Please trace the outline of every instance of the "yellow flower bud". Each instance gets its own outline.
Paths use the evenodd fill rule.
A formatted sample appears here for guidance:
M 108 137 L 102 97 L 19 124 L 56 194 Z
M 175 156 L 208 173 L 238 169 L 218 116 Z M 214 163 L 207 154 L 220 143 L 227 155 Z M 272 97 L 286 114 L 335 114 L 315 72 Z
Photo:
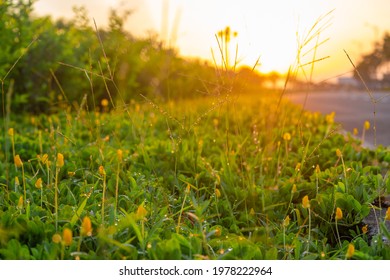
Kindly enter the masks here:
M 353 130 L 353 135 L 356 136 L 358 135 L 358 130 L 359 129 L 355 128 Z
M 293 184 L 291 192 L 294 193 L 296 193 L 297 192 L 297 188 L 296 184 Z
M 188 195 L 190 193 L 191 189 L 191 185 L 189 184 L 187 184 L 185 191 L 186 194 Z
M 338 207 L 336 209 L 336 217 L 335 215 L 336 220 L 341 220 L 343 218 L 343 214 L 341 209 Z
M 370 126 L 370 122 L 369 121 L 365 121 L 364 124 L 364 128 L 365 130 L 369 130 Z
M 39 177 L 35 183 L 35 187 L 39 189 L 43 188 L 42 187 L 42 179 L 40 178 Z
M 92 224 L 90 218 L 87 216 L 86 215 L 83 219 L 81 227 L 81 235 L 84 236 L 92 236 Z
M 105 171 L 104 167 L 103 166 L 99 166 L 98 173 L 102 176 L 104 176 L 106 174 Z
M 103 107 L 107 107 L 109 105 L 109 101 L 108 100 L 104 98 L 104 99 L 101 100 L 101 104 Z
M 326 123 L 329 124 L 329 125 L 334 123 L 335 112 L 331 112 L 331 113 L 325 116 L 326 120 Z
M 291 134 L 287 132 L 285 133 L 284 133 L 283 137 L 284 141 L 290 141 L 291 139 Z
M 217 187 L 215 190 L 215 194 L 217 198 L 221 197 L 221 193 L 219 189 Z
M 23 163 L 19 155 L 16 155 L 14 158 L 14 163 L 16 167 L 22 167 L 23 165 Z
M 286 227 L 289 225 L 290 221 L 290 217 L 288 216 L 284 219 L 283 224 L 283 226 Z
M 67 228 L 66 227 L 63 231 L 63 241 L 65 246 L 70 246 L 72 244 L 73 234 L 71 230 Z
M 142 204 L 137 208 L 136 215 L 136 216 L 138 219 L 142 219 L 147 215 L 147 211 L 143 205 Z
M 21 210 L 22 208 L 23 210 L 24 201 L 23 200 L 23 196 L 20 196 L 18 201 L 17 208 Z
M 310 208 L 310 202 L 307 194 L 306 196 L 304 196 L 302 200 L 302 204 L 303 208 Z
M 362 228 L 362 233 L 365 234 L 368 232 L 368 225 L 364 225 Z
M 62 240 L 62 238 L 60 234 L 57 233 L 52 236 L 52 241 L 57 244 L 59 244 Z
M 385 220 L 389 221 L 390 219 L 390 208 L 389 206 L 386 212 Z
M 14 137 L 14 129 L 13 128 L 9 128 L 8 131 L 8 135 L 12 137 L 13 135 Z
M 57 160 L 56 164 L 58 168 L 59 167 L 60 168 L 64 166 L 64 158 L 63 154 L 59 153 L 57 155 Z
M 354 245 L 350 243 L 348 246 L 347 253 L 346 251 L 346 256 L 347 258 L 351 258 L 354 254 L 355 253 L 355 249 Z
M 338 158 L 342 157 L 342 153 L 339 148 L 338 150 L 337 148 L 336 153 L 337 157 L 340 157 Z
M 38 157 L 42 163 L 43 164 L 45 164 L 45 166 L 48 162 L 48 158 L 49 158 L 48 154 L 44 154 L 41 158 L 40 156 Z
M 117 152 L 117 157 L 119 162 L 122 162 L 123 158 L 123 151 L 120 149 L 118 149 Z

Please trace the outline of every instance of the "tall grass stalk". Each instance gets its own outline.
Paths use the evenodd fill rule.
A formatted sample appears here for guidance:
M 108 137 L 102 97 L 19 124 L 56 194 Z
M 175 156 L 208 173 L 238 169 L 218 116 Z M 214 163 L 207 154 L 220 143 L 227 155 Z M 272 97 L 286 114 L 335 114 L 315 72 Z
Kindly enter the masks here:
M 341 209 L 337 207 L 335 217 L 335 223 L 337 236 L 340 248 L 341 249 L 342 247 L 341 240 L 338 228 L 338 220 L 341 220 L 343 215 Z
M 308 196 L 307 195 L 303 197 L 302 202 L 302 206 L 303 208 L 308 210 L 309 227 L 308 232 L 307 248 L 307 252 L 309 252 L 310 247 L 311 233 L 311 216 L 310 201 Z
M 101 216 L 101 226 L 104 227 L 105 215 L 105 202 L 106 184 L 106 172 L 103 166 L 100 166 L 98 171 L 100 175 L 103 182 L 102 181 L 103 186 L 102 197 Z
M 117 152 L 117 161 L 118 159 L 117 168 L 116 176 L 115 191 L 115 203 L 114 216 L 115 222 L 117 219 L 118 201 L 119 187 L 119 174 L 121 169 L 121 165 L 123 158 L 123 151 L 120 149 L 118 149 Z
M 59 173 L 61 169 L 64 165 L 64 156 L 60 153 L 58 153 L 57 156 L 56 164 L 55 179 L 54 193 L 55 215 L 55 227 L 57 232 L 58 230 L 58 200 L 59 186 L 58 188 L 59 180 Z
M 5 82 L 11 73 L 18 63 L 27 52 L 30 48 L 39 38 L 38 36 L 34 36 L 33 40 L 24 48 L 20 48 L 23 50 L 20 55 L 11 66 L 8 70 L 3 77 L 0 77 L 1 88 L 2 100 L 2 113 L 3 121 L 4 135 L 4 139 L 7 139 L 5 134 L 8 130 L 9 123 L 10 119 L 11 107 L 11 96 L 13 92 L 14 80 L 11 78 L 7 93 L 5 95 Z M 5 158 L 5 162 L 8 162 L 8 146 L 7 141 L 5 141 L 4 150 Z M 9 174 L 8 165 L 6 165 L 6 179 L 8 182 Z M 7 192 L 8 194 L 8 187 Z
M 56 167 L 55 177 L 54 194 L 54 199 L 55 217 L 55 224 L 56 232 L 58 229 L 58 178 L 60 170 L 60 168 Z
M 336 153 L 340 160 L 341 159 L 343 170 L 345 186 L 345 192 L 348 193 L 348 188 L 347 175 L 344 161 L 342 153 L 338 148 L 336 151 Z
M 179 214 L 178 220 L 176 228 L 176 233 L 178 233 L 180 232 L 181 220 L 184 208 L 185 203 L 187 199 L 187 197 L 190 193 L 191 189 L 191 185 L 189 184 L 187 184 L 184 194 L 184 196 L 183 200 Z
M 290 222 L 290 218 L 291 217 L 287 216 L 286 217 L 283 221 L 283 244 L 285 252 L 287 252 L 286 241 L 286 229 L 288 226 Z

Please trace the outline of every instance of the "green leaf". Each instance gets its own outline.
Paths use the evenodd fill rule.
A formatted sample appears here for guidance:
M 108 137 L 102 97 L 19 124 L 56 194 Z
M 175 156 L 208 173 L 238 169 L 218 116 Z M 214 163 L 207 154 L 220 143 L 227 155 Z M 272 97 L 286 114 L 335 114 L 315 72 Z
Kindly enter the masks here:
M 83 211 L 87 203 L 89 197 L 86 197 L 83 201 L 78 208 L 76 212 L 73 216 L 70 222 L 71 226 L 73 227 L 78 219 L 80 218 Z
M 274 247 L 266 251 L 265 258 L 267 260 L 276 260 L 277 258 L 277 254 L 278 252 L 276 247 Z

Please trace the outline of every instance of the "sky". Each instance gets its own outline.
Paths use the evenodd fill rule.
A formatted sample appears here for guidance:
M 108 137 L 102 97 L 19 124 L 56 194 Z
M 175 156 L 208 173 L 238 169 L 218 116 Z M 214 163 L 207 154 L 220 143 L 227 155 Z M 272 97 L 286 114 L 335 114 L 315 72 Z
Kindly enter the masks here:
M 133 35 L 141 37 L 149 36 L 151 32 L 155 33 L 170 46 L 177 48 L 183 57 L 197 57 L 212 61 L 212 50 L 217 58 L 219 52 L 215 34 L 228 26 L 239 35 L 232 40 L 230 48 L 233 58 L 238 45 L 237 59 L 240 65 L 254 66 L 258 58 L 260 63 L 256 69 L 262 72 L 268 72 L 275 70 L 282 73 L 287 71 L 290 66 L 296 65 L 297 49 L 315 23 L 326 28 L 303 49 L 302 53 L 309 52 L 301 58 L 303 63 L 312 61 L 314 55 L 313 47 L 316 42 L 325 42 L 316 48 L 315 59 L 319 60 L 313 67 L 313 79 L 317 81 L 335 79 L 341 75 L 351 75 L 352 66 L 344 51 L 348 53 L 354 62 L 358 62 L 362 54 L 368 53 L 372 50 L 375 41 L 379 41 L 386 31 L 390 31 L 390 5 L 389 0 L 242 0 L 121 0 L 98 0 L 94 1 L 82 0 L 38 0 L 35 4 L 35 12 L 39 15 L 50 15 L 54 18 L 62 17 L 72 18 L 72 6 L 85 6 L 89 12 L 89 16 L 95 19 L 98 25 L 103 27 L 106 25 L 110 7 L 120 10 L 129 9 L 133 11 L 125 26 Z M 318 22 L 323 17 L 322 21 Z

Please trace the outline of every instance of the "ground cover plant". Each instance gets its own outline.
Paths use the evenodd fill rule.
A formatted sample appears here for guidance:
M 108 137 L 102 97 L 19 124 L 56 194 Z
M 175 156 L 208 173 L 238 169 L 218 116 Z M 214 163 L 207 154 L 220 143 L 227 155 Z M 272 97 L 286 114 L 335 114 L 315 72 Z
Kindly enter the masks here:
M 349 257 L 367 259 L 389 259 L 389 249 L 382 239 L 382 234 L 389 235 L 384 226 L 371 241 L 362 222 L 380 193 L 388 193 L 390 186 L 388 175 L 389 152 L 382 147 L 374 151 L 360 147 L 357 140 L 334 133 L 333 116 L 323 116 L 313 113 L 300 114 L 300 110 L 293 105 L 284 102 L 279 106 L 275 97 L 269 96 L 258 98 L 252 97 L 232 101 L 222 100 L 218 109 L 204 115 L 205 105 L 219 100 L 204 100 L 165 104 L 167 109 L 158 109 L 154 103 L 131 103 L 127 111 L 93 112 L 80 111 L 78 115 L 67 111 L 52 116 L 16 117 L 11 123 L 6 136 L 10 143 L 8 162 L 1 162 L 1 258 L 10 259 L 287 259 L 333 259 Z M 350 253 L 349 245 L 354 245 L 355 253 Z M 299 122 L 303 124 L 300 131 L 296 129 Z
M 217 73 L 213 79 L 205 80 L 211 68 L 205 65 L 205 75 L 194 79 L 207 94 L 197 98 L 159 98 L 144 92 L 133 99 L 121 94 L 120 82 L 111 74 L 110 59 L 104 51 L 98 61 L 82 67 L 71 65 L 66 66 L 79 73 L 90 86 L 88 94 L 73 100 L 55 72 L 49 75 L 57 85 L 60 95 L 50 102 L 60 102 L 53 113 L 20 114 L 21 103 L 12 104 L 13 84 L 11 76 L 28 51 L 19 55 L 2 74 L 2 126 L 0 160 L 0 259 L 286 259 L 390 259 L 388 224 L 390 209 L 378 216 L 376 234 L 363 222 L 371 210 L 384 205 L 380 198 L 390 192 L 389 166 L 390 156 L 388 149 L 381 146 L 371 149 L 360 146 L 365 130 L 372 129 L 367 122 L 359 136 L 354 132 L 341 133 L 333 114 L 323 115 L 307 112 L 283 99 L 285 92 L 266 90 L 250 94 L 240 87 L 240 75 L 226 67 L 212 69 Z M 177 76 L 174 84 L 170 84 L 169 94 L 185 90 L 185 82 Z M 227 53 L 228 40 L 222 34 L 218 40 L 222 54 Z M 96 29 L 97 48 L 105 50 L 103 37 Z M 175 58 L 179 69 L 189 65 Z M 322 31 L 314 28 L 314 34 Z M 94 94 L 95 84 L 99 91 Z

